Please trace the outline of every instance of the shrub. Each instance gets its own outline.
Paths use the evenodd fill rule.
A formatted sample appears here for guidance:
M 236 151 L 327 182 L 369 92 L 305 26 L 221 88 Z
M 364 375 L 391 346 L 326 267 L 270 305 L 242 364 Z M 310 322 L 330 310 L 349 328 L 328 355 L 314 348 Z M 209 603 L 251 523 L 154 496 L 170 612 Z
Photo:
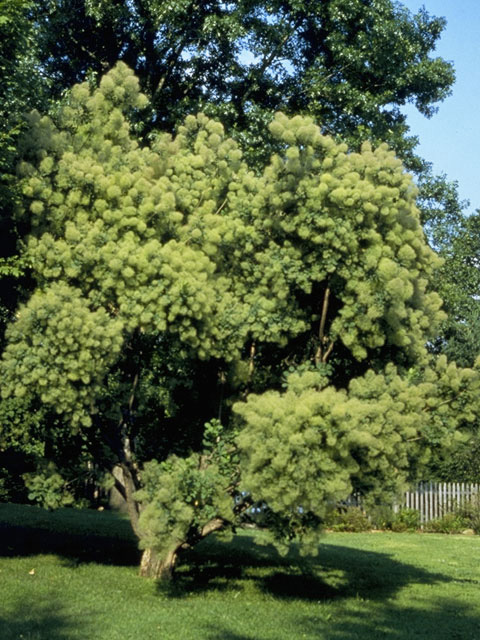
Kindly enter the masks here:
M 472 528 L 476 534 L 480 534 L 480 496 L 476 495 L 458 509 L 458 514 L 463 518 L 466 523 L 466 528 Z
M 373 528 L 384 530 L 391 529 L 395 518 L 395 513 L 393 509 L 390 505 L 380 504 L 372 505 L 367 511 L 369 519 Z
M 425 531 L 432 533 L 443 533 L 448 534 L 461 533 L 464 529 L 470 527 L 467 519 L 457 512 L 453 512 L 446 514 L 440 518 L 427 522 L 424 527 Z
M 56 467 L 50 462 L 45 467 L 44 471 L 35 472 L 23 474 L 25 484 L 29 491 L 28 498 L 42 507 L 46 509 L 55 509 L 64 506 L 72 505 L 74 502 L 74 496 L 68 491 L 66 482 L 58 472 L 56 472 Z
M 391 526 L 392 531 L 397 532 L 403 532 L 416 531 L 420 526 L 420 515 L 418 511 L 408 508 L 402 508 L 395 514 Z
M 338 509 L 332 512 L 327 518 L 325 524 L 330 528 L 338 532 L 360 532 L 370 530 L 372 527 L 371 523 L 365 512 L 359 507 L 351 506 L 341 510 Z

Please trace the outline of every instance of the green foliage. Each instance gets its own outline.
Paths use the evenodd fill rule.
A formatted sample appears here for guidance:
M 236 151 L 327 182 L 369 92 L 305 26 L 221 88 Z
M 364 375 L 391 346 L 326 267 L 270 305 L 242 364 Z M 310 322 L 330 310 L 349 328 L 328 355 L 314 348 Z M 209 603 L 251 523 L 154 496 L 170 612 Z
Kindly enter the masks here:
M 337 532 L 357 532 L 368 531 L 373 527 L 366 513 L 360 507 L 350 506 L 343 509 L 336 510 L 325 520 L 325 526 Z
M 456 224 L 452 224 L 439 243 L 439 251 L 445 260 L 441 273 L 440 291 L 446 301 L 446 308 L 449 314 L 448 320 L 445 324 L 440 338 L 435 343 L 436 350 L 443 352 L 463 366 L 472 366 L 476 356 L 480 349 L 480 337 L 478 333 L 478 321 L 480 309 L 477 297 L 480 285 L 477 263 L 477 257 L 479 253 L 479 246 L 480 214 L 476 212 L 466 218 L 458 220 Z
M 153 130 L 174 131 L 185 116 L 200 110 L 221 120 L 240 146 L 253 167 L 260 171 L 272 152 L 282 148 L 278 140 L 265 138 L 265 131 L 275 111 L 312 116 L 327 132 L 347 142 L 349 148 L 358 150 L 366 139 L 375 145 L 385 141 L 419 178 L 423 222 L 428 224 L 430 237 L 438 238 L 438 232 L 451 217 L 452 209 L 462 209 L 455 186 L 443 176 L 433 176 L 429 165 L 414 154 L 417 138 L 411 135 L 401 106 L 411 102 L 428 118 L 437 110 L 435 104 L 449 95 L 454 79 L 453 65 L 434 55 L 436 44 L 445 27 L 445 19 L 430 15 L 424 7 L 413 15 L 401 3 L 383 0 L 370 3 L 348 0 L 330 0 L 312 4 L 304 1 L 223 3 L 217 0 L 206 3 L 141 0 L 112 4 L 97 0 L 78 0 L 68 3 L 57 0 L 39 0 L 30 8 L 40 67 L 53 82 L 53 95 L 57 97 L 84 78 L 92 85 L 120 59 L 133 68 L 153 106 L 135 115 L 134 126 L 145 134 Z
M 33 4 L 30 0 L 1 0 L 0 5 L 0 192 L 2 198 L 0 213 L 6 208 L 5 198 L 10 199 L 12 195 L 9 191 L 13 188 L 13 179 L 17 137 L 22 129 L 24 110 L 42 104 L 42 86 L 44 82 L 39 71 L 35 66 L 35 54 L 36 50 L 33 34 L 33 27 L 29 19 L 29 14 Z M 2 214 L 0 220 L 5 225 Z
M 279 545 L 297 536 L 306 550 L 315 550 L 327 503 L 345 498 L 354 488 L 374 495 L 395 491 L 475 418 L 479 381 L 477 369 L 459 369 L 442 358 L 428 368 L 426 342 L 444 317 L 440 298 L 429 286 L 440 263 L 421 232 L 412 179 L 385 144 L 374 149 L 368 142 L 356 153 L 324 134 L 311 118 L 277 114 L 264 134 L 278 150 L 260 173 L 247 165 L 236 142 L 227 137 L 221 124 L 202 114 L 188 116 L 173 135 L 159 134 L 143 145 L 132 126 L 147 102 L 132 71 L 120 62 L 98 83 L 75 85 L 51 118 L 33 112 L 21 146 L 20 183 L 24 201 L 17 215 L 32 225 L 22 258 L 29 263 L 37 286 L 6 332 L 7 343 L 0 366 L 4 402 L 35 402 L 61 418 L 50 445 L 61 475 L 54 471 L 50 485 L 41 473 L 27 478 L 34 496 L 53 506 L 63 483 L 62 439 L 107 467 L 119 461 L 130 470 L 135 498 L 142 506 L 138 527 L 142 547 L 162 553 L 198 542 L 216 520 L 216 528 L 234 525 L 251 500 L 268 504 L 268 523 Z M 288 369 L 285 352 L 296 351 L 283 390 L 247 396 L 257 363 L 255 352 L 280 354 L 268 374 L 281 388 L 281 372 Z M 204 390 L 210 418 L 224 409 L 226 429 L 212 419 L 205 427 L 199 414 L 187 425 L 189 390 L 195 383 Z M 248 399 L 233 406 L 237 417 L 230 423 L 230 406 L 242 391 Z M 217 412 L 210 399 L 212 378 L 219 398 Z M 235 505 L 234 496 L 250 496 Z M 181 404 L 185 414 L 175 422 Z
M 356 149 L 365 140 L 386 141 L 405 159 L 411 155 L 417 139 L 409 136 L 401 106 L 410 102 L 429 118 L 435 111 L 435 104 L 449 94 L 455 76 L 451 64 L 432 55 L 445 25 L 444 19 L 430 16 L 424 8 L 414 15 L 399 3 L 383 0 L 369 3 L 347 0 L 330 0 L 317 3 L 303 1 L 223 3 L 218 0 L 207 3 L 133 0 L 128 3 L 113 3 L 96 0 L 76 0 L 68 4 L 57 0 L 36 1 L 33 14 L 41 63 L 47 76 L 55 79 L 57 94 L 85 78 L 88 72 L 100 76 L 120 59 L 133 68 L 141 81 L 142 89 L 152 101 L 149 127 L 161 128 L 171 131 L 185 115 L 203 110 L 225 122 L 251 158 L 268 158 L 272 147 L 265 141 L 264 131 L 274 112 L 281 110 L 293 115 L 301 113 L 310 115 L 322 123 L 326 131 L 344 138 Z
M 392 502 L 391 504 L 385 503 L 378 503 L 368 504 L 368 500 L 365 507 L 369 520 L 370 520 L 372 529 L 379 530 L 387 530 L 391 528 L 395 515 Z
M 242 486 L 257 501 L 265 501 L 274 512 L 291 521 L 293 529 L 301 538 L 302 530 L 300 523 L 305 514 L 314 514 L 320 521 L 325 519 L 329 504 L 344 500 L 355 490 L 377 497 L 397 493 L 436 452 L 450 446 L 459 428 L 464 428 L 476 420 L 475 404 L 480 379 L 476 370 L 462 370 L 440 358 L 435 369 L 425 369 L 422 380 L 409 381 L 389 365 L 382 375 L 369 370 L 363 377 L 352 379 L 347 390 L 339 390 L 326 385 L 319 374 L 292 375 L 286 391 L 282 393 L 272 391 L 259 395 L 250 395 L 246 402 L 235 405 L 234 409 L 241 418 L 242 427 L 237 438 L 241 456 Z
M 18 311 L 18 321 L 7 330 L 7 339 L 11 340 L 4 353 L 5 377 L 17 381 L 10 394 L 21 399 L 34 387 L 45 405 L 53 405 L 59 413 L 71 414 L 73 424 L 90 425 L 90 419 L 85 410 L 98 393 L 107 363 L 111 362 L 120 349 L 121 324 L 108 316 L 102 309 L 91 311 L 86 306 L 78 291 L 67 286 L 55 282 L 47 292 L 37 291 L 26 306 Z
M 33 227 L 26 254 L 40 286 L 10 329 L 4 359 L 4 395 L 25 393 L 27 385 L 60 412 L 71 411 L 74 424 L 85 424 L 103 377 L 133 330 L 151 334 L 167 331 L 194 349 L 200 358 L 237 359 L 247 339 L 281 343 L 310 327 L 318 317 L 318 300 L 300 304 L 301 298 L 328 287 L 338 312 L 330 319 L 328 341 L 342 344 L 357 360 L 393 347 L 416 359 L 424 352 L 425 335 L 441 318 L 439 297 L 426 289 L 437 260 L 424 242 L 414 202 L 415 191 L 400 164 L 384 146 L 374 151 L 367 144 L 359 154 L 345 154 L 346 148 L 323 135 L 310 120 L 297 117 L 291 120 L 279 114 L 270 126 L 273 137 L 289 147 L 282 156 L 274 156 L 261 177 L 248 171 L 234 142 L 225 137 L 221 125 L 202 116 L 189 116 L 174 139 L 161 134 L 150 147 L 140 147 L 130 132 L 125 114 L 145 104 L 136 79 L 121 63 L 92 91 L 87 84 L 76 86 L 58 116 L 58 128 L 49 119 L 33 113 L 22 166 L 26 210 Z
M 440 456 L 431 467 L 429 474 L 432 478 L 439 481 L 454 482 L 472 482 L 476 483 L 480 482 L 480 443 L 478 437 L 478 431 L 474 431 L 473 435 L 465 440 L 458 442 L 454 449 L 447 455 Z
M 471 528 L 477 535 L 480 534 L 480 498 L 477 494 L 468 501 L 464 503 L 458 508 L 457 512 L 460 517 L 464 519 L 467 523 L 466 528 Z
M 55 509 L 64 506 L 70 505 L 74 502 L 74 498 L 68 489 L 67 484 L 60 474 L 57 471 L 54 463 L 48 463 L 42 472 L 29 473 L 24 475 L 25 483 L 29 491 L 28 498 L 34 502 L 47 509 Z
M 394 532 L 413 532 L 418 530 L 420 526 L 420 516 L 418 510 L 407 508 L 401 508 L 396 512 L 394 514 L 390 527 Z
M 462 515 L 458 513 L 447 513 L 440 518 L 430 521 L 424 525 L 424 531 L 431 533 L 455 534 L 460 533 L 464 530 L 469 527 L 469 521 Z
M 24 132 L 25 112 L 35 107 L 43 107 L 45 103 L 44 87 L 48 84 L 35 65 L 36 48 L 29 13 L 34 3 L 29 0 L 0 0 L 0 7 L 0 348 L 3 348 L 5 326 L 12 320 L 14 311 L 23 288 L 28 287 L 28 280 L 25 276 L 28 265 L 17 255 L 17 242 L 24 233 L 24 228 L 15 223 L 13 213 L 19 198 L 19 189 L 16 167 L 18 160 L 18 138 Z
M 448 182 L 445 175 L 435 177 L 427 173 L 420 180 L 419 197 L 417 201 L 421 214 L 421 220 L 430 243 L 443 259 L 443 264 L 438 273 L 438 281 L 437 290 L 444 301 L 444 309 L 448 315 L 447 319 L 443 322 L 438 335 L 429 347 L 436 353 L 445 353 L 449 359 L 455 360 L 460 366 L 472 366 L 480 350 L 479 319 L 480 310 L 477 296 L 480 285 L 477 263 L 479 230 L 479 213 L 465 215 L 463 211 L 469 203 L 459 199 L 457 182 Z
M 325 522 L 325 526 L 335 531 L 346 531 L 355 532 L 368 531 L 373 529 L 380 530 L 390 530 L 398 533 L 409 532 L 414 532 L 420 530 L 420 517 L 419 512 L 413 509 L 405 508 L 394 510 L 392 506 L 387 503 L 368 505 L 368 497 L 365 508 L 356 506 L 343 507 L 339 506 L 327 512 L 327 516 Z
M 153 549 L 161 553 L 173 547 L 195 544 L 202 536 L 202 531 L 215 519 L 221 519 L 226 523 L 235 523 L 234 502 L 232 496 L 235 486 L 234 478 L 236 474 L 229 438 L 223 438 L 223 429 L 218 421 L 213 421 L 205 427 L 204 448 L 203 454 L 193 454 L 183 459 L 173 455 L 161 463 L 153 460 L 145 464 L 142 473 L 142 489 L 137 492 L 136 499 L 142 503 L 142 509 L 139 524 L 141 531 L 141 547 Z
M 44 429 L 45 411 L 38 406 L 32 403 L 31 398 L 10 398 L 0 402 L 0 422 L 1 426 L 0 439 L 0 450 L 4 451 L 10 449 L 21 451 L 27 455 L 42 458 L 45 452 Z

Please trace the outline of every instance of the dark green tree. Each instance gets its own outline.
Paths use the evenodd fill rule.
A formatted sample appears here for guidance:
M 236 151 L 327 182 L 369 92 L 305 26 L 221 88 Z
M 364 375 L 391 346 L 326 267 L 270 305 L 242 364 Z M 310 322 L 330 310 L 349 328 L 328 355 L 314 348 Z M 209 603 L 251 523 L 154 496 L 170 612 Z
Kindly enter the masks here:
M 102 0 L 41 0 L 35 4 L 34 16 L 42 66 L 55 83 L 57 95 L 91 73 L 102 74 L 121 59 L 134 69 L 143 90 L 151 101 L 152 109 L 147 126 L 172 131 L 181 118 L 201 110 L 220 118 L 229 132 L 235 133 L 244 150 L 268 160 L 263 133 L 274 112 L 280 110 L 290 115 L 301 114 L 313 116 L 326 132 L 345 140 L 354 149 L 367 139 L 375 143 L 387 142 L 411 168 L 418 169 L 420 164 L 413 154 L 416 139 L 408 136 L 407 121 L 399 108 L 409 101 L 429 118 L 435 111 L 435 105 L 449 94 L 454 78 L 452 64 L 432 55 L 446 21 L 429 15 L 423 8 L 414 16 L 399 3 L 388 0 L 330 0 L 316 3 L 285 0 L 262 2 L 247 0 L 232 2 L 185 0 L 175 2 L 144 0 L 109 2 Z
M 34 4 L 29 0 L 0 0 L 0 7 L 0 350 L 3 350 L 5 327 L 12 319 L 19 300 L 24 298 L 29 287 L 28 264 L 19 257 L 17 244 L 28 228 L 28 221 L 21 223 L 14 220 L 13 212 L 18 203 L 20 195 L 16 170 L 18 159 L 17 145 L 25 124 L 25 113 L 35 107 L 45 108 L 48 84 L 42 76 L 36 64 L 36 50 L 30 11 Z M 0 438 L 0 484 L 4 485 L 3 498 L 14 497 L 19 500 L 25 492 L 19 472 L 27 470 L 25 457 L 29 448 L 28 443 L 21 453 L 11 448 L 12 441 Z M 1 422 L 10 421 L 15 433 L 15 420 L 21 416 L 16 410 L 17 402 L 0 403 Z
M 6 322 L 10 319 L 17 300 L 20 275 L 25 272 L 25 266 L 17 258 L 17 241 L 22 232 L 13 221 L 13 212 L 18 196 L 16 166 L 18 160 L 17 149 L 17 142 L 25 121 L 25 113 L 35 107 L 45 108 L 46 84 L 42 78 L 36 64 L 34 39 L 30 13 L 33 3 L 29 0 L 1 0 L 0 5 L 0 277 L 1 281 L 0 294 L 0 344 L 1 346 Z

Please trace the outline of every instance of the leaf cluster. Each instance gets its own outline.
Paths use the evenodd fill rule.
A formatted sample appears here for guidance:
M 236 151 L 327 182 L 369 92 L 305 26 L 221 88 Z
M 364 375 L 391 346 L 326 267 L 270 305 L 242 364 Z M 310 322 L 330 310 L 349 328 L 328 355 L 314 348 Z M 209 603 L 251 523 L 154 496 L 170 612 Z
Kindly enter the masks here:
M 219 519 L 231 525 L 235 520 L 234 503 L 232 496 L 236 486 L 236 457 L 231 434 L 225 434 L 223 427 L 217 420 L 205 425 L 204 448 L 203 452 L 183 458 L 172 455 L 162 463 L 153 460 L 145 464 L 142 473 L 142 489 L 137 492 L 136 498 L 143 504 L 139 524 L 142 533 L 141 542 L 142 548 L 151 548 L 161 553 L 173 547 L 193 545 L 202 538 L 202 531 L 212 520 Z
M 60 507 L 73 505 L 74 497 L 70 492 L 65 481 L 58 472 L 54 464 L 50 461 L 42 471 L 24 474 L 24 479 L 26 486 L 29 491 L 28 498 L 46 509 L 55 509 Z
M 78 0 L 68 3 L 57 0 L 36 1 L 32 14 L 41 64 L 49 77 L 54 79 L 57 94 L 85 79 L 88 73 L 99 77 L 121 60 L 134 69 L 152 103 L 147 129 L 173 130 L 187 114 L 203 110 L 222 120 L 235 135 L 251 158 L 267 158 L 274 147 L 264 143 L 263 130 L 275 111 L 282 110 L 289 114 L 309 114 L 322 123 L 326 131 L 344 138 L 356 149 L 366 138 L 375 143 L 386 140 L 404 159 L 416 163 L 412 151 L 417 139 L 408 136 L 408 128 L 399 107 L 410 101 L 428 118 L 435 110 L 435 104 L 448 95 L 454 79 L 452 65 L 432 54 L 445 25 L 444 19 L 431 16 L 424 8 L 412 15 L 401 3 L 384 0 L 368 3 L 358 0 L 330 0 L 317 3 L 295 0 L 220 2 L 132 0 L 128 3 L 109 3 L 102 0 Z

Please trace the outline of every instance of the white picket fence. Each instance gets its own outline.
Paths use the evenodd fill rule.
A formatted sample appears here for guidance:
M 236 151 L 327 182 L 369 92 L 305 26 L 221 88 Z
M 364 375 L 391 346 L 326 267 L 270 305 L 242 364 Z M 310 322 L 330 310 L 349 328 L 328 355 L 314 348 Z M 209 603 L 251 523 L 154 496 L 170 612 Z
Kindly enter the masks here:
M 473 483 L 424 482 L 418 484 L 414 490 L 408 491 L 405 494 L 403 506 L 419 511 L 420 515 L 420 520 L 422 524 L 441 517 L 447 513 L 451 512 L 465 504 L 475 499 L 480 499 L 480 485 Z

